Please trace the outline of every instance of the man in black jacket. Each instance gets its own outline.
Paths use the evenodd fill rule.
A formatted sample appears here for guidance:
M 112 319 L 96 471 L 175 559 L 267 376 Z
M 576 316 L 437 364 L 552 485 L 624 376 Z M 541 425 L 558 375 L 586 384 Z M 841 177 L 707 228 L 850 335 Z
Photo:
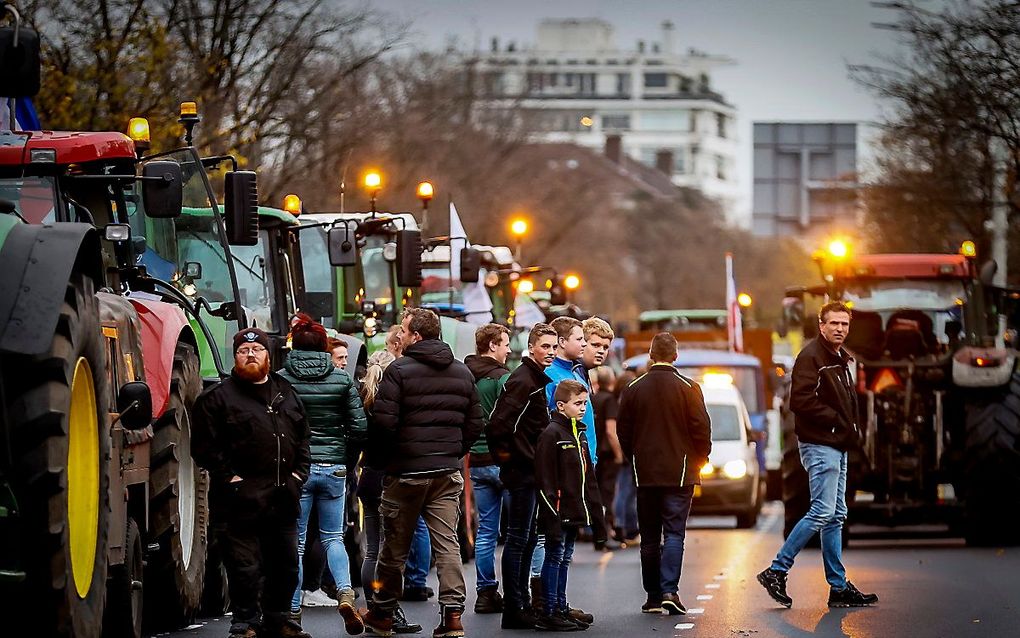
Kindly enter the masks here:
M 423 516 L 429 529 L 439 582 L 440 623 L 433 636 L 464 636 L 461 620 L 466 594 L 457 530 L 464 479 L 461 473 L 461 461 L 483 429 L 482 414 L 472 373 L 463 363 L 456 361 L 449 346 L 440 340 L 439 316 L 427 309 L 412 308 L 405 311 L 401 323 L 402 356 L 386 368 L 376 397 L 370 435 L 378 438 L 387 454 L 380 510 L 383 529 L 383 543 L 375 573 L 379 586 L 363 621 L 376 634 L 388 635 L 392 631 L 393 613 L 402 592 L 403 573 L 418 517 Z
M 500 478 L 509 493 L 507 535 L 502 557 L 504 600 L 502 627 L 508 629 L 533 629 L 537 619 L 531 610 L 529 591 L 530 566 L 536 543 L 535 515 L 537 500 L 535 476 L 535 449 L 539 436 L 548 424 L 549 416 L 546 389 L 551 380 L 544 372 L 555 358 L 557 334 L 548 324 L 538 323 L 533 327 L 529 336 L 528 354 L 507 379 L 502 393 L 497 400 L 488 425 L 490 451 L 500 466 Z
M 819 313 L 819 337 L 805 345 L 795 361 L 792 377 L 790 408 L 795 417 L 795 427 L 802 464 L 807 472 L 811 501 L 808 512 L 793 528 L 770 567 L 758 574 L 757 579 L 775 601 L 786 607 L 793 605 L 786 591 L 787 575 L 797 555 L 814 535 L 820 531 L 824 570 L 830 589 L 828 605 L 832 607 L 866 606 L 878 601 L 877 595 L 861 593 L 847 578 L 841 558 L 843 525 L 847 512 L 845 500 L 848 450 L 855 448 L 860 440 L 858 407 L 850 366 L 854 359 L 842 348 L 850 329 L 851 311 L 844 303 L 832 302 L 823 306 Z
M 297 523 L 300 490 L 310 470 L 309 427 L 302 404 L 289 383 L 270 369 L 267 334 L 255 327 L 238 332 L 233 339 L 235 359 L 231 376 L 203 392 L 196 401 L 192 417 L 192 455 L 210 474 L 210 503 L 213 521 L 227 570 L 233 614 L 230 637 L 253 638 L 261 624 L 264 637 L 309 638 L 290 614 L 290 600 L 298 583 Z
M 677 341 L 669 332 L 662 332 L 653 337 L 649 354 L 651 365 L 648 372 L 635 380 L 623 391 L 618 411 L 617 430 L 624 456 L 632 460 L 637 486 L 637 504 L 643 586 L 648 598 L 641 610 L 647 613 L 660 613 L 665 610 L 672 615 L 687 613 L 677 594 L 682 567 L 687 522 L 695 487 L 700 481 L 700 469 L 706 461 L 711 450 L 711 426 L 702 392 L 697 383 L 679 373 L 673 365 L 677 355 Z

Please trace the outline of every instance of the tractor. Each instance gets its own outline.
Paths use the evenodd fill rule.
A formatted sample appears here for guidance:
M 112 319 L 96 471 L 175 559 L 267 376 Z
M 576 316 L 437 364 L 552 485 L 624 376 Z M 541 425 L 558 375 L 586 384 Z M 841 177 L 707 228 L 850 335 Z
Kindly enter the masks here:
M 783 312 L 787 324 L 802 323 L 805 337 L 817 336 L 817 317 L 805 312 L 805 300 L 845 302 L 852 310 L 851 330 L 844 346 L 856 360 L 854 369 L 862 435 L 860 447 L 850 452 L 847 495 L 848 522 L 890 527 L 941 523 L 973 545 L 1020 543 L 1017 523 L 1020 510 L 1020 372 L 1017 368 L 1017 309 L 1020 305 L 1020 291 L 993 286 L 994 261 L 978 266 L 972 242 L 965 242 L 960 254 L 882 254 L 849 256 L 840 250 L 837 256 L 815 255 L 825 283 L 813 287 L 788 289 Z M 783 484 L 786 535 L 806 511 L 809 500 L 807 478 L 799 460 L 789 403 L 783 406 L 784 431 Z

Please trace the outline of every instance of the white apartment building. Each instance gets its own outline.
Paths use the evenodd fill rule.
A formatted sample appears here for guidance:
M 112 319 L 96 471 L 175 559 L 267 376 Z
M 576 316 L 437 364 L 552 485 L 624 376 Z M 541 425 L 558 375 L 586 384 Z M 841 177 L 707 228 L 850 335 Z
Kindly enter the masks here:
M 659 41 L 638 41 L 632 49 L 617 48 L 611 24 L 599 19 L 551 19 L 540 22 L 536 45 L 522 49 L 513 44 L 501 47 L 495 38 L 488 52 L 477 52 L 464 60 L 489 106 L 515 109 L 542 141 L 574 143 L 595 148 L 619 148 L 631 158 L 669 173 L 675 185 L 700 189 L 704 194 L 720 199 L 729 211 L 739 195 L 735 164 L 737 150 L 735 110 L 711 85 L 711 71 L 733 60 L 689 49 L 685 54 L 674 51 L 674 28 L 671 22 L 663 22 Z

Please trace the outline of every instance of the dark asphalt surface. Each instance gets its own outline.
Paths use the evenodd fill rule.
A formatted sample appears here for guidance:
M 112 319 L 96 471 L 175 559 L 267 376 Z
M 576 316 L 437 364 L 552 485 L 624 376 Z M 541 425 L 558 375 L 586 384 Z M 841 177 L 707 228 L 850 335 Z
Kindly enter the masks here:
M 568 590 L 572 605 L 594 613 L 597 623 L 585 633 L 590 636 L 763 637 L 773 636 L 872 637 L 921 637 L 1020 636 L 1020 548 L 970 549 L 957 539 L 901 540 L 875 540 L 855 537 L 843 556 L 850 578 L 861 590 L 880 594 L 880 604 L 871 608 L 829 610 L 819 550 L 804 550 L 790 575 L 789 592 L 795 601 L 792 609 L 782 609 L 771 601 L 755 580 L 755 574 L 768 565 L 781 543 L 782 505 L 768 503 L 756 529 L 736 530 L 728 518 L 691 518 L 680 595 L 690 612 L 687 616 L 656 616 L 639 613 L 645 598 L 640 586 L 638 549 L 633 548 L 597 555 L 588 544 L 577 547 Z M 528 635 L 532 632 L 504 631 L 499 628 L 499 615 L 472 614 L 474 565 L 465 565 L 469 594 L 464 623 L 468 636 Z M 314 638 L 336 638 L 347 635 L 334 609 L 305 609 L 304 627 Z M 434 601 L 403 604 L 408 617 L 425 626 L 421 636 L 429 636 L 438 621 L 438 606 Z M 202 625 L 168 635 L 183 638 L 226 637 L 229 619 L 206 619 Z M 436 587 L 434 571 L 429 584 Z

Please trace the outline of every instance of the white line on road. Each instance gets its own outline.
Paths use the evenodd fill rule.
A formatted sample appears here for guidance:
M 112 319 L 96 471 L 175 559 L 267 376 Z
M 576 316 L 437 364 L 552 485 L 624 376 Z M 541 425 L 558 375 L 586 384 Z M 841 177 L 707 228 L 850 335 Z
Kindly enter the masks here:
M 705 610 L 704 608 L 692 608 L 687 610 L 687 614 L 689 615 L 693 615 L 704 614 Z
M 713 599 L 713 596 L 708 594 L 701 594 L 703 595 L 699 595 L 695 598 L 698 600 L 705 601 Z
M 720 589 L 722 585 L 714 583 L 710 583 L 705 585 L 706 590 L 707 589 Z
M 674 628 L 678 630 L 687 630 L 695 628 L 693 623 L 677 623 Z

